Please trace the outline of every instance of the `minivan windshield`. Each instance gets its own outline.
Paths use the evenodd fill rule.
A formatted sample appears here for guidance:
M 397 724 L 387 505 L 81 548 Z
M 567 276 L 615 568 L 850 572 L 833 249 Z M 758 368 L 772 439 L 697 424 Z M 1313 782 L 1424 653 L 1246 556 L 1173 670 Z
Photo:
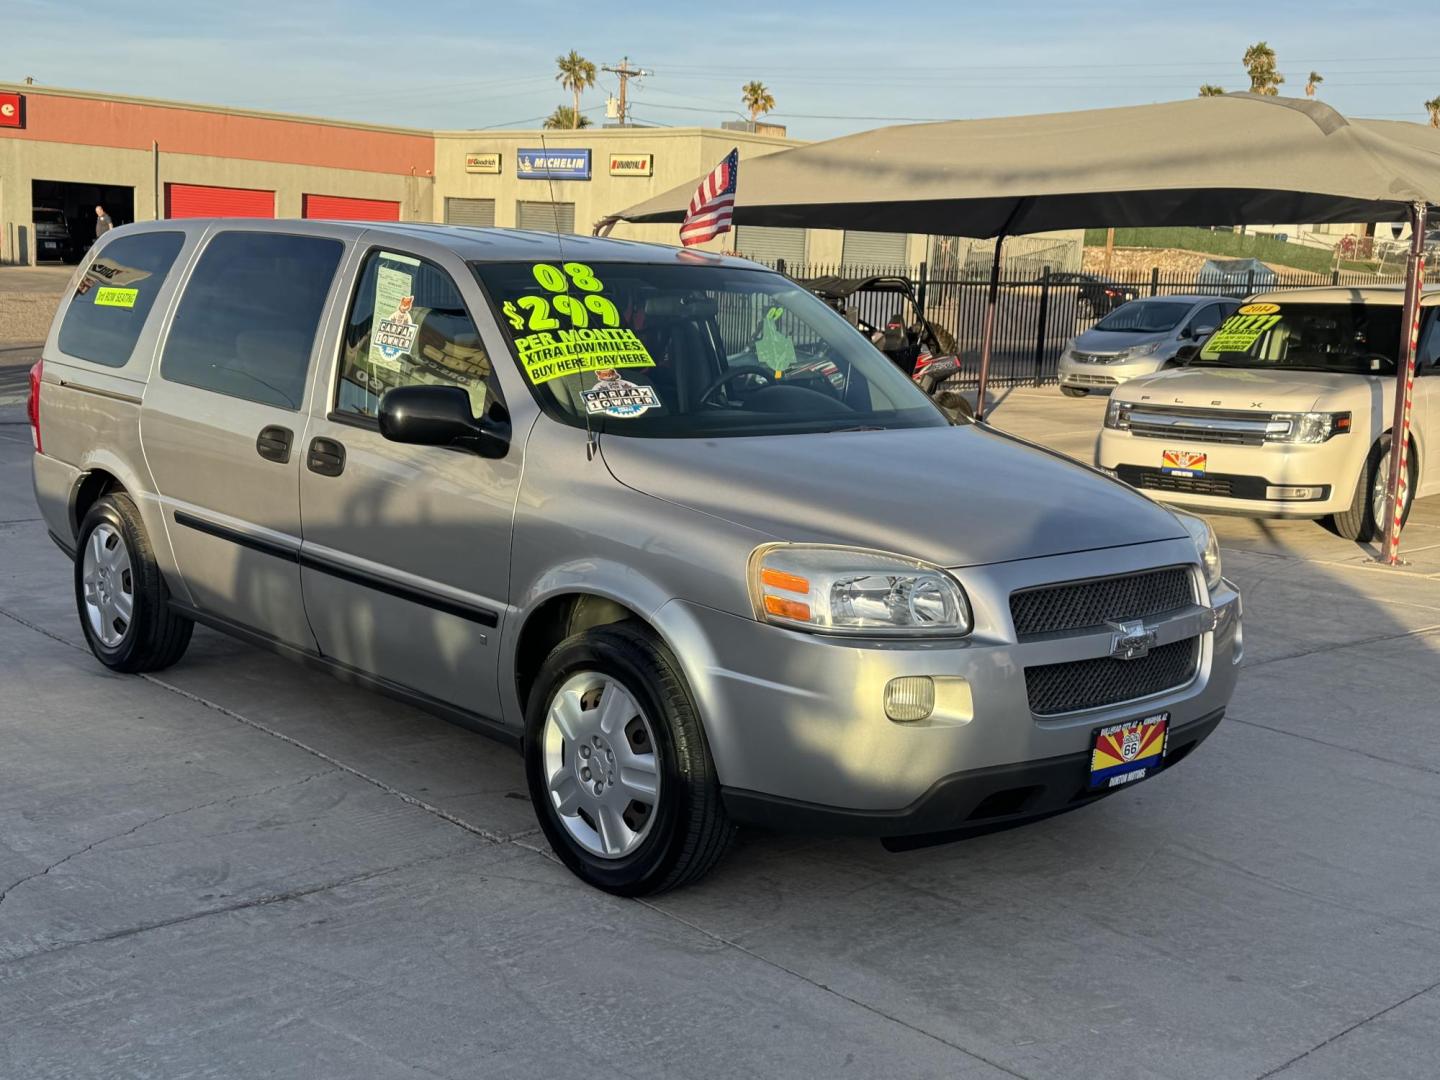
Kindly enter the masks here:
M 826 304 L 782 275 L 758 268 L 660 263 L 581 263 L 557 260 L 471 264 L 514 348 L 520 369 L 546 413 L 571 426 L 642 437 L 727 437 L 945 425 L 949 423 L 927 397 L 878 350 Z
M 1194 306 L 1190 302 L 1132 301 L 1114 310 L 1095 325 L 1093 329 L 1110 332 L 1159 333 L 1174 329 Z
M 1242 306 L 1210 337 L 1192 365 L 1376 374 L 1395 373 L 1402 311 L 1400 304 L 1328 303 L 1250 303 Z

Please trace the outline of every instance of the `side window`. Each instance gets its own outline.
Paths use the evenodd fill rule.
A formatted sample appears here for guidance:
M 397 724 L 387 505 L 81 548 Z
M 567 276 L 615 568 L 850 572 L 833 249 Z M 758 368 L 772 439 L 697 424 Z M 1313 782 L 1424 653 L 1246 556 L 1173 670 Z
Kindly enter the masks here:
M 447 272 L 427 261 L 401 253 L 375 249 L 367 256 L 351 308 L 341 355 L 335 407 L 337 413 L 373 418 L 378 414 L 379 399 L 388 388 L 421 384 L 460 386 L 469 393 L 473 414 L 482 416 L 495 390 L 490 359 L 452 278 Z
M 161 358 L 161 374 L 167 380 L 286 409 L 298 410 L 303 400 L 310 355 L 326 299 L 343 251 L 343 243 L 328 238 L 233 230 L 217 234 L 206 247 L 188 281 L 178 307 Z
M 1428 317 L 1423 330 L 1417 357 L 1417 373 L 1425 375 L 1440 375 L 1440 307 L 1427 308 Z
M 127 362 L 159 292 L 184 242 L 182 232 L 148 232 L 115 239 L 88 265 L 78 283 L 60 329 L 58 341 L 60 350 L 68 355 L 110 367 L 123 367 Z
M 1192 332 L 1198 330 L 1206 328 L 1215 329 L 1226 319 L 1226 306 L 1219 304 L 1209 304 L 1199 309 L 1192 318 L 1189 325 Z

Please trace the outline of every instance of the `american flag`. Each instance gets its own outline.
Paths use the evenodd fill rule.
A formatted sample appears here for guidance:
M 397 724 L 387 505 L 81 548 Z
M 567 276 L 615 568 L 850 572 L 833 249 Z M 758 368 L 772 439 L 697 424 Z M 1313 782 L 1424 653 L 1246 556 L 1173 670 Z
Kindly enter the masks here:
M 738 147 L 731 151 L 713 171 L 702 181 L 691 200 L 687 214 L 680 228 L 680 238 L 683 245 L 690 246 L 705 242 L 731 229 L 738 171 Z

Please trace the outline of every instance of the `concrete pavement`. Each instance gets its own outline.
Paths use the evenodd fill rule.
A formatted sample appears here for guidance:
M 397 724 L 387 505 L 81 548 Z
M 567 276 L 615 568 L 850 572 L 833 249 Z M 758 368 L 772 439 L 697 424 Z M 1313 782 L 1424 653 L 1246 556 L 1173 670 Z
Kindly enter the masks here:
M 203 630 L 178 666 L 153 678 L 110 676 L 84 651 L 70 596 L 70 566 L 42 533 L 28 490 L 29 435 L 16 408 L 0 409 L 0 1019 L 0 1077 L 710 1076 L 1320 1078 L 1433 1076 L 1440 1006 L 1440 675 L 1440 499 L 1418 503 L 1407 539 L 1411 565 L 1391 572 L 1313 524 L 1219 520 L 1227 571 L 1246 590 L 1246 665 L 1229 719 L 1184 765 L 1100 805 L 1008 833 L 897 855 L 866 842 L 747 834 L 722 868 L 698 886 L 648 902 L 620 901 L 581 886 L 549 857 L 529 807 L 518 757 L 480 737 Z M 1066 400 L 1053 391 L 1015 391 L 994 414 L 995 422 L 1081 454 L 1104 399 Z

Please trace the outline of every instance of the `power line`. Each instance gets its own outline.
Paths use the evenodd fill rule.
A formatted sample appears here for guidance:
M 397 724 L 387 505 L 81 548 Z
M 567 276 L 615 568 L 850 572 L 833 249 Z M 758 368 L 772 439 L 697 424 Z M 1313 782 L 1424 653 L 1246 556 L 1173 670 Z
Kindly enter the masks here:
M 640 68 L 630 68 L 627 57 L 623 57 L 618 66 L 608 65 L 602 65 L 601 70 L 618 75 L 619 84 L 618 107 L 618 121 L 621 127 L 627 124 L 627 85 L 630 78 L 638 79 L 644 76 L 653 75 L 653 71 Z

